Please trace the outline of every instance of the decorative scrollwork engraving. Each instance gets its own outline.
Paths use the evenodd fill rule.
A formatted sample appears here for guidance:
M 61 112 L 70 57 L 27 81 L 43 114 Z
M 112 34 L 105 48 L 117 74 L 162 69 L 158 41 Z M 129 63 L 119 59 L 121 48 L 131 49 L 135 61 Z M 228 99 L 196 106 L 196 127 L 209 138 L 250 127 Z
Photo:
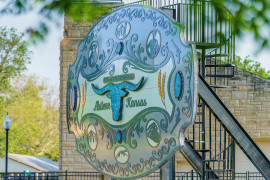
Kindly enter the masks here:
M 160 146 L 162 147 L 157 149 L 157 150 L 152 151 L 153 158 L 158 161 L 161 161 L 163 159 L 164 155 L 167 155 L 170 151 L 172 147 L 173 149 L 176 145 L 176 142 L 175 138 L 171 137 L 173 138 L 170 138 L 168 141 L 167 137 L 164 141 L 165 145 L 164 146 Z
M 183 57 L 183 60 L 186 64 L 186 70 L 187 78 L 189 81 L 189 88 L 187 88 L 187 90 L 188 96 L 186 96 L 184 97 L 184 101 L 186 104 L 186 106 L 182 108 L 182 112 L 189 118 L 191 117 L 192 111 L 191 109 L 193 100 L 192 95 L 191 87 L 192 79 L 191 81 L 192 72 L 192 68 L 189 67 L 191 67 L 193 62 L 192 61 L 192 57 L 191 53 L 188 53 L 187 55 Z
M 67 89 L 67 122 L 69 131 L 75 135 L 77 150 L 96 170 L 115 179 L 139 178 L 157 170 L 160 166 L 180 148 L 179 135 L 192 121 L 192 115 L 196 113 L 194 107 L 196 95 L 194 77 L 195 71 L 191 46 L 183 44 L 179 35 L 183 29 L 160 10 L 137 5 L 118 9 L 100 20 L 91 30 L 78 47 L 77 60 L 69 67 Z M 78 94 L 74 95 L 75 89 Z

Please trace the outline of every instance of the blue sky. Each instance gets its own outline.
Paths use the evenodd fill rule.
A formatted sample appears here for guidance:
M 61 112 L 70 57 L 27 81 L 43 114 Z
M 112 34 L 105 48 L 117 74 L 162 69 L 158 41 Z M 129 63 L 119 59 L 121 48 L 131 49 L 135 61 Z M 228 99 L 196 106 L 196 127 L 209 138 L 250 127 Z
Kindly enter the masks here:
M 63 17 L 59 17 L 59 22 L 56 26 L 55 24 L 50 27 L 50 33 L 46 38 L 44 42 L 39 43 L 35 45 L 30 46 L 30 50 L 34 52 L 31 57 L 31 63 L 28 67 L 26 74 L 35 74 L 40 77 L 47 79 L 50 86 L 55 87 L 56 92 L 58 92 L 59 86 L 59 74 L 60 68 L 59 64 L 60 48 L 60 42 L 63 38 Z M 270 54 L 269 50 L 264 50 L 256 56 L 255 54 L 258 47 L 255 42 L 251 35 L 246 34 L 241 39 L 237 38 L 236 43 L 236 55 L 240 55 L 242 57 L 249 55 L 254 59 L 262 63 L 263 67 L 270 71 Z M 0 26 L 15 27 L 20 32 L 24 32 L 30 26 L 32 26 L 38 23 L 40 19 L 36 12 L 27 15 L 19 16 L 4 16 L 0 17 Z M 130 2 L 133 0 L 127 0 L 124 2 Z M 1 2 L 0 5 L 1 8 Z

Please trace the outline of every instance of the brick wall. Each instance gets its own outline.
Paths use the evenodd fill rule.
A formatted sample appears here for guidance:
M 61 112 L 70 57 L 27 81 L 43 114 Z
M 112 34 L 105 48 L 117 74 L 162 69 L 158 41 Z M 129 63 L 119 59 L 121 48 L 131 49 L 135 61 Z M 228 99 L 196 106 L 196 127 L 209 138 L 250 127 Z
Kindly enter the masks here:
M 236 77 L 228 79 L 229 88 L 218 89 L 217 93 L 221 99 L 242 125 L 255 141 L 264 140 L 269 141 L 270 137 L 270 81 L 240 69 L 236 68 L 235 73 Z M 60 141 L 60 146 L 59 144 L 60 152 L 59 159 L 60 171 L 68 170 L 69 171 L 94 171 L 94 169 L 85 161 L 83 157 L 76 152 L 74 134 L 68 134 L 66 119 L 66 85 L 68 69 L 69 65 L 73 63 L 76 58 L 77 52 L 77 46 L 90 30 L 94 23 L 76 23 L 72 21 L 67 17 L 65 17 L 65 22 L 64 29 L 68 29 L 69 34 L 70 36 L 61 41 L 60 72 L 60 117 L 59 121 Z M 183 160 L 178 153 L 177 157 L 178 161 Z

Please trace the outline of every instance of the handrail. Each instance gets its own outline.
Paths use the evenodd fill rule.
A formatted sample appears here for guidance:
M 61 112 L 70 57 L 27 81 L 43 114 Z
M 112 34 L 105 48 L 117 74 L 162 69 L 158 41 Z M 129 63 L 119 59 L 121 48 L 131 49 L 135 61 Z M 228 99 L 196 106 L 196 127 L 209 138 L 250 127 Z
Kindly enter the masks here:
M 233 138 L 240 148 L 251 161 L 258 171 L 262 173 L 262 174 L 266 179 L 270 179 L 270 162 L 269 160 L 256 144 L 248 134 L 227 108 L 207 83 L 200 75 L 198 84 L 199 86 L 199 94 L 200 96 L 209 108 L 213 111 L 215 116 L 219 119 L 222 124 L 230 134 L 232 138 Z
M 176 9 L 176 21 L 184 24 L 186 30 L 185 35 L 186 41 L 197 43 L 203 43 L 206 47 L 209 43 L 209 49 L 206 54 L 218 53 L 218 52 L 222 53 L 231 54 L 232 60 L 228 58 L 228 63 L 234 63 L 235 48 L 234 47 L 234 30 L 233 25 L 229 23 L 231 20 L 233 15 L 228 9 L 224 7 L 228 17 L 228 20 L 224 21 L 219 16 L 211 0 L 148 0 L 141 0 L 136 2 L 120 5 L 114 8 L 138 4 L 147 5 L 158 8 L 164 9 L 168 8 L 172 9 Z M 202 7 L 204 3 L 205 13 L 203 17 L 202 13 Z M 215 48 L 210 46 L 216 44 Z M 204 23 L 203 18 L 206 18 Z M 204 35 L 202 29 L 204 29 Z

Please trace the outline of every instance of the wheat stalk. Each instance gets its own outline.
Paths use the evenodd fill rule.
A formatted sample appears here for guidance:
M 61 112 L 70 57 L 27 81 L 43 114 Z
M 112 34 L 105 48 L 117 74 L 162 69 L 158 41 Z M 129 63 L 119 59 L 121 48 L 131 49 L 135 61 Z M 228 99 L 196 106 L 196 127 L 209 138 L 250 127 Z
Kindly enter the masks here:
M 84 85 L 82 83 L 82 105 L 84 101 L 83 97 L 84 99 Z
M 84 109 L 84 87 L 82 83 L 82 99 L 81 97 L 82 101 L 82 109 L 81 116 L 82 116 Z
M 159 71 L 158 80 L 158 84 L 159 94 L 161 98 L 162 96 L 161 89 L 160 85 L 161 86 L 160 84 L 161 80 L 161 70 Z
M 86 93 L 87 85 L 85 80 L 85 87 L 82 83 L 82 110 L 81 117 L 83 115 L 84 107 L 86 100 Z
M 162 82 L 162 89 L 161 96 L 164 101 L 165 99 L 165 88 L 164 90 L 165 86 L 165 79 L 166 75 L 164 74 L 163 73 Z
M 164 106 L 166 110 L 165 99 L 165 80 L 166 76 L 164 73 L 162 79 L 162 85 L 161 82 L 161 70 L 159 71 L 158 80 L 158 84 L 159 94 L 161 98 L 162 103 Z

